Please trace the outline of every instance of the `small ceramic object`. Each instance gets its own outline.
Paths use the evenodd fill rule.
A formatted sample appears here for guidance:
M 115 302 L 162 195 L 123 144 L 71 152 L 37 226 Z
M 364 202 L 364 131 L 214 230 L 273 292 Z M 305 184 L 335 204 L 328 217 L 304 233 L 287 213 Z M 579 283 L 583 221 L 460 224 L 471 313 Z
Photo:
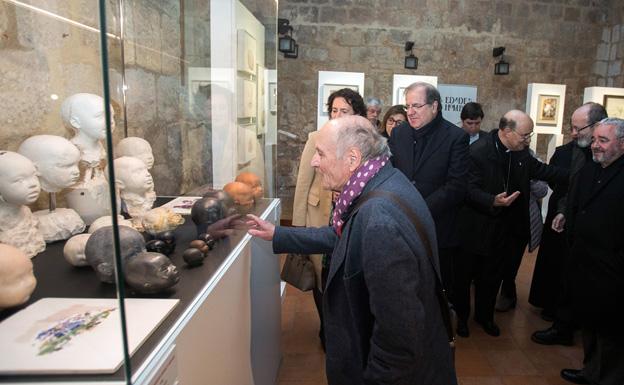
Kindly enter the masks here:
M 171 248 L 164 241 L 157 239 L 153 239 L 145 243 L 146 250 L 150 252 L 156 252 L 168 255 L 171 253 L 169 252 Z
M 167 248 L 165 250 L 167 255 L 171 254 L 175 250 L 176 244 L 176 240 L 175 233 L 172 231 L 166 231 L 159 233 L 155 234 L 154 238 L 162 241 L 166 244 Z
M 226 210 L 226 216 L 233 215 L 236 211 L 234 200 L 232 198 L 229 194 L 222 190 L 210 189 L 203 194 L 203 197 L 210 197 L 218 199 L 224 206 Z
M 226 208 L 220 200 L 210 197 L 206 197 L 195 201 L 191 210 L 191 217 L 197 228 L 197 234 L 205 233 L 207 227 L 224 218 L 226 213 Z
M 161 232 L 173 230 L 185 222 L 184 218 L 181 215 L 166 207 L 157 207 L 146 212 L 141 219 L 143 229 L 149 234 L 154 235 Z
M 194 240 L 190 243 L 189 247 L 191 248 L 195 248 L 199 250 L 200 250 L 206 257 L 210 249 L 206 243 L 204 241 L 200 240 Z
M 208 233 L 203 233 L 198 235 L 197 239 L 200 240 L 204 241 L 208 246 L 211 251 L 215 246 L 216 244 L 216 241 L 212 235 Z
M 260 177 L 253 173 L 249 172 L 242 172 L 236 177 L 235 181 L 240 182 L 246 184 L 251 187 L 253 196 L 255 201 L 257 201 L 263 197 L 264 193 L 262 183 Z
M 202 264 L 205 257 L 204 253 L 200 250 L 195 248 L 189 248 L 184 251 L 183 256 L 184 261 L 190 266 L 198 266 Z
M 71 265 L 76 266 L 85 266 L 89 265 L 86 259 L 85 252 L 86 244 L 91 235 L 92 234 L 86 233 L 88 234 L 79 234 L 74 236 L 67 240 L 63 249 L 63 254 L 65 258 Z
M 248 185 L 244 183 L 240 182 L 230 182 L 224 186 L 224 191 L 230 195 L 234 201 L 236 205 L 245 207 L 249 207 L 253 206 L 254 202 L 254 196 L 252 188 Z
M 178 270 L 171 260 L 161 253 L 143 251 L 134 255 L 127 259 L 124 270 L 126 283 L 137 292 L 145 294 L 151 294 L 160 292 L 168 289 L 178 283 L 180 278 Z
M 115 283 L 115 270 L 113 236 L 113 226 L 108 226 L 99 229 L 92 234 L 86 244 L 85 253 L 86 259 L 95 271 L 100 281 L 110 283 Z M 127 259 L 142 251 L 145 251 L 145 241 L 141 234 L 136 230 L 127 226 L 118 226 L 119 234 L 121 257 L 122 263 L 125 263 Z
M 103 216 L 98 218 L 92 222 L 88 229 L 88 233 L 93 233 L 99 229 L 103 227 L 110 226 L 112 225 L 112 216 Z M 124 217 L 118 214 L 117 219 L 118 225 L 122 225 L 132 227 L 132 222 L 123 218 Z

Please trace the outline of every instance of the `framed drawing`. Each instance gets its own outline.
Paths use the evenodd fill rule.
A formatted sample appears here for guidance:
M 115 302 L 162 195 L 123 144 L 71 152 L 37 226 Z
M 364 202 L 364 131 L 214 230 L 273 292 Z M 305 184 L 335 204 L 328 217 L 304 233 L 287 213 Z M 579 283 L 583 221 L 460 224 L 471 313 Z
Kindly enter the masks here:
M 559 111 L 560 95 L 538 95 L 538 107 L 537 111 L 536 124 L 547 125 L 557 125 L 558 121 L 557 120 Z
M 609 117 L 613 117 L 617 118 L 624 119 L 624 96 L 620 95 L 604 95 L 603 105 L 605 108 Z
M 238 152 L 238 163 L 243 164 L 248 163 L 256 157 L 256 127 L 253 125 L 238 125 L 238 132 L 237 144 Z
M 358 85 L 353 85 L 331 84 L 324 84 L 322 88 L 322 99 L 323 103 L 326 103 L 331 93 L 344 88 L 349 88 L 356 92 L 359 92 L 359 88 Z
M 237 97 L 238 101 L 237 118 L 255 118 L 257 113 L 257 101 L 256 84 L 248 79 L 238 78 L 238 90 Z
M 255 75 L 256 67 L 256 41 L 245 29 L 239 29 L 237 32 L 237 44 L 238 48 L 237 65 L 238 71 L 241 71 L 251 75 Z
M 270 112 L 276 112 L 277 110 L 277 84 L 273 82 L 270 82 L 268 86 L 269 98 L 269 108 Z
M 11 374 L 114 373 L 122 364 L 124 359 L 122 349 L 121 328 L 117 299 L 81 298 L 43 298 L 11 316 L 0 324 L 0 344 L 9 354 L 4 354 L 0 362 L 0 374 Z M 127 325 L 128 349 L 131 356 L 167 316 L 180 300 L 174 299 L 141 299 L 129 298 L 125 300 Z

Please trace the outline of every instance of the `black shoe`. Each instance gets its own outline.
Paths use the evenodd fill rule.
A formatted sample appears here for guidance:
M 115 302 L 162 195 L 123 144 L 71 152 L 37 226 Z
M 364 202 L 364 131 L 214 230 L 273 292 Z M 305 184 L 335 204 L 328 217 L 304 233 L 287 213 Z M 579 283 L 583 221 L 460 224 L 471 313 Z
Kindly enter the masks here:
M 468 321 L 458 320 L 457 329 L 457 335 L 464 338 L 469 337 L 469 330 L 467 322 Z
M 561 377 L 566 380 L 573 383 L 578 384 L 589 384 L 589 381 L 584 377 L 583 372 L 582 370 L 572 369 L 562 369 L 560 373 Z
M 500 336 L 500 330 L 498 326 L 492 321 L 488 321 L 482 322 L 478 320 L 474 319 L 478 324 L 482 326 L 483 330 L 488 334 L 492 336 L 496 337 Z
M 516 307 L 517 299 L 516 297 L 509 297 L 502 295 L 500 295 L 497 301 L 495 306 L 495 310 L 499 312 L 506 312 Z
M 553 327 L 547 328 L 549 329 L 534 332 L 531 336 L 531 340 L 539 344 L 546 345 L 559 345 L 572 346 L 574 343 L 573 334 L 563 332 Z

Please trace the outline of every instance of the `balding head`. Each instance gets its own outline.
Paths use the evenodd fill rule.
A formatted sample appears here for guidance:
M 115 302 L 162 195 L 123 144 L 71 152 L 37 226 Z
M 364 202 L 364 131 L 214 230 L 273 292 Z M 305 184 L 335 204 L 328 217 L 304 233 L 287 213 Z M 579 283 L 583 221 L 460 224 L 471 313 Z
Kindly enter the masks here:
M 528 145 L 533 132 L 533 121 L 528 114 L 520 110 L 510 110 L 502 117 L 499 123 L 499 130 L 498 134 L 501 141 L 510 151 L 519 151 L 523 149 Z

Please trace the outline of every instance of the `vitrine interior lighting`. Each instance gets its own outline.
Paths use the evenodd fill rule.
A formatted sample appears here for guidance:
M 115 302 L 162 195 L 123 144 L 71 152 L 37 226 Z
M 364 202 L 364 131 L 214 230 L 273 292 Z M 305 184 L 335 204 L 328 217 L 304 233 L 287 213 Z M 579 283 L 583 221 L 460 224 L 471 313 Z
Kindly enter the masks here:
M 92 32 L 99 33 L 99 29 L 81 23 L 74 20 L 69 19 L 51 12 L 17 0 L 5 0 L 8 2 L 20 7 L 42 14 L 51 17 L 51 18 L 65 22 L 69 24 Z M 106 34 L 111 38 L 119 40 L 120 37 L 111 33 Z

